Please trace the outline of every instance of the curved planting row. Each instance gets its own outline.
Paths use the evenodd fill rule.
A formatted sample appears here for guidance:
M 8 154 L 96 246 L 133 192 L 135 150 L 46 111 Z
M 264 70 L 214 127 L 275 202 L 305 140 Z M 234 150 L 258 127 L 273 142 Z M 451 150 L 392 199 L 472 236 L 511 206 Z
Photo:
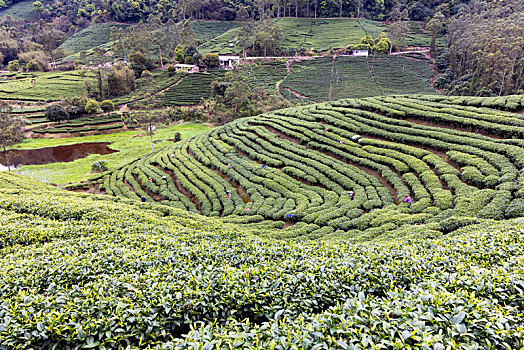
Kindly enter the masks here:
M 438 96 L 398 96 L 345 100 L 277 111 L 256 117 L 240 119 L 189 140 L 162 149 L 104 177 L 102 186 L 109 194 L 165 204 L 212 216 L 223 217 L 225 221 L 248 224 L 262 232 L 267 228 L 284 228 L 278 236 L 290 238 L 313 238 L 369 239 L 384 235 L 439 235 L 482 220 L 512 218 L 524 215 L 524 115 L 509 110 L 519 110 L 524 103 L 523 97 L 488 98 L 471 100 Z

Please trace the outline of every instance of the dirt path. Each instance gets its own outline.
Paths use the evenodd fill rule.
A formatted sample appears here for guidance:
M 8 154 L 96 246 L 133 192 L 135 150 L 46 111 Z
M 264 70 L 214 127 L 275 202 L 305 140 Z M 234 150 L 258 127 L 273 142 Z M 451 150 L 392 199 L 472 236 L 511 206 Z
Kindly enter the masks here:
M 375 77 L 369 64 L 369 60 L 367 56 L 366 57 L 366 61 L 368 68 L 370 74 L 376 88 L 380 96 L 382 93 L 376 81 Z
M 297 92 L 291 89 L 286 87 L 286 88 L 283 89 L 285 90 L 292 94 L 301 99 L 308 99 L 308 97 Z
M 118 111 L 120 113 L 128 112 L 129 110 L 128 104 L 124 104 L 122 105 L 121 105 Z

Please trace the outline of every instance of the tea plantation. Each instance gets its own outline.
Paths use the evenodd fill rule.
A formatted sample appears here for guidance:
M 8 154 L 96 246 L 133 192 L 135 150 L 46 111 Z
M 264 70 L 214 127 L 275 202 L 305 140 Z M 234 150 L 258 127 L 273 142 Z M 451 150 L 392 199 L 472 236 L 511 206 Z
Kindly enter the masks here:
M 338 99 L 344 97 L 363 97 L 381 95 L 421 93 L 429 94 L 436 93 L 429 83 L 429 78 L 434 74 L 426 60 L 414 60 L 398 56 L 394 57 L 389 56 L 363 57 L 337 56 L 334 62 L 332 57 L 325 57 L 292 63 L 290 72 L 284 79 L 280 85 L 280 92 L 288 98 L 288 90 L 299 94 L 305 100 L 320 102 L 328 100 L 330 85 L 332 85 L 332 99 Z M 331 73 L 333 65 L 333 78 Z
M 329 19 L 297 18 L 280 18 L 278 24 L 282 33 L 282 39 L 279 43 L 279 49 L 284 54 L 292 54 L 296 51 L 309 49 L 324 50 L 344 48 L 351 44 L 358 44 L 361 38 L 367 35 L 377 37 L 383 32 L 388 32 L 383 22 L 364 19 L 336 18 Z M 218 52 L 222 54 L 238 53 L 239 49 L 236 42 L 240 29 L 237 24 L 232 24 L 230 29 L 222 32 L 224 25 L 220 25 L 216 22 L 194 22 L 193 27 L 197 36 L 202 42 L 198 49 L 200 53 Z M 409 22 L 409 32 L 406 38 L 406 45 L 411 47 L 430 46 L 430 36 L 422 31 L 418 22 Z M 444 46 L 446 41 L 440 35 L 437 39 L 437 45 Z M 206 35 L 208 26 L 210 33 Z
M 83 95 L 87 93 L 85 85 L 87 83 L 94 84 L 95 80 L 94 73 L 89 71 L 70 71 L 68 72 L 45 72 L 23 73 L 5 73 L 4 77 L 0 77 L 0 99 L 9 100 L 44 101 L 54 101 L 69 97 Z
M 96 23 L 73 35 L 64 42 L 60 47 L 60 48 L 69 53 L 72 54 L 91 49 L 96 46 L 106 44 L 110 42 L 110 36 L 112 28 L 124 28 L 128 25 L 117 23 Z
M 524 225 L 511 220 L 470 225 L 440 238 L 406 239 L 355 244 L 320 241 L 291 242 L 278 239 L 285 231 L 273 230 L 275 238 L 259 238 L 249 226 L 228 224 L 167 206 L 122 198 L 66 193 L 11 174 L 0 173 L 0 342 L 1 348 L 40 349 L 62 348 L 253 349 L 518 349 L 524 345 L 523 289 Z
M 523 115 L 507 111 L 522 108 L 522 96 L 495 98 L 471 98 L 418 95 L 352 99 L 282 110 L 250 118 L 239 119 L 189 140 L 162 149 L 109 174 L 98 180 L 108 194 L 137 200 L 141 198 L 236 223 L 246 223 L 266 236 L 268 228 L 286 228 L 277 234 L 278 238 L 348 240 L 356 241 L 395 236 L 414 235 L 439 236 L 463 226 L 489 219 L 501 220 L 523 215 L 524 153 L 521 138 L 524 134 Z M 413 204 L 402 203 L 407 195 L 413 200 Z

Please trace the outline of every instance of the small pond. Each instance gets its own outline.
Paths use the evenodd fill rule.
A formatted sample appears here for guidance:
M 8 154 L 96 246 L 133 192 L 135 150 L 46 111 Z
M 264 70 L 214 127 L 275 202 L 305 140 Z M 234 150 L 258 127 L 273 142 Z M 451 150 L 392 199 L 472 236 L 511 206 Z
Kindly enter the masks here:
M 5 171 L 9 168 L 13 169 L 23 165 L 40 165 L 61 162 L 70 162 L 87 156 L 91 154 L 98 154 L 103 155 L 118 152 L 109 148 L 110 143 L 106 142 L 98 142 L 96 143 L 82 143 L 70 145 L 44 148 L 29 150 L 11 150 L 5 153 L 8 154 L 0 153 L 0 171 Z

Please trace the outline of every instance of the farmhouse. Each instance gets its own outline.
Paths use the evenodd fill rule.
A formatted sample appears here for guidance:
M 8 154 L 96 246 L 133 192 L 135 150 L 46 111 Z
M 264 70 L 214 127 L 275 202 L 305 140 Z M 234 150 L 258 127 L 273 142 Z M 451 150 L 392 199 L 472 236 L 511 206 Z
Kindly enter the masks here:
M 195 65 L 185 64 L 176 64 L 175 67 L 177 73 L 179 72 L 194 73 L 198 73 L 199 71 L 199 67 Z
M 223 68 L 232 68 L 240 63 L 240 56 L 219 56 L 219 58 L 220 66 Z

